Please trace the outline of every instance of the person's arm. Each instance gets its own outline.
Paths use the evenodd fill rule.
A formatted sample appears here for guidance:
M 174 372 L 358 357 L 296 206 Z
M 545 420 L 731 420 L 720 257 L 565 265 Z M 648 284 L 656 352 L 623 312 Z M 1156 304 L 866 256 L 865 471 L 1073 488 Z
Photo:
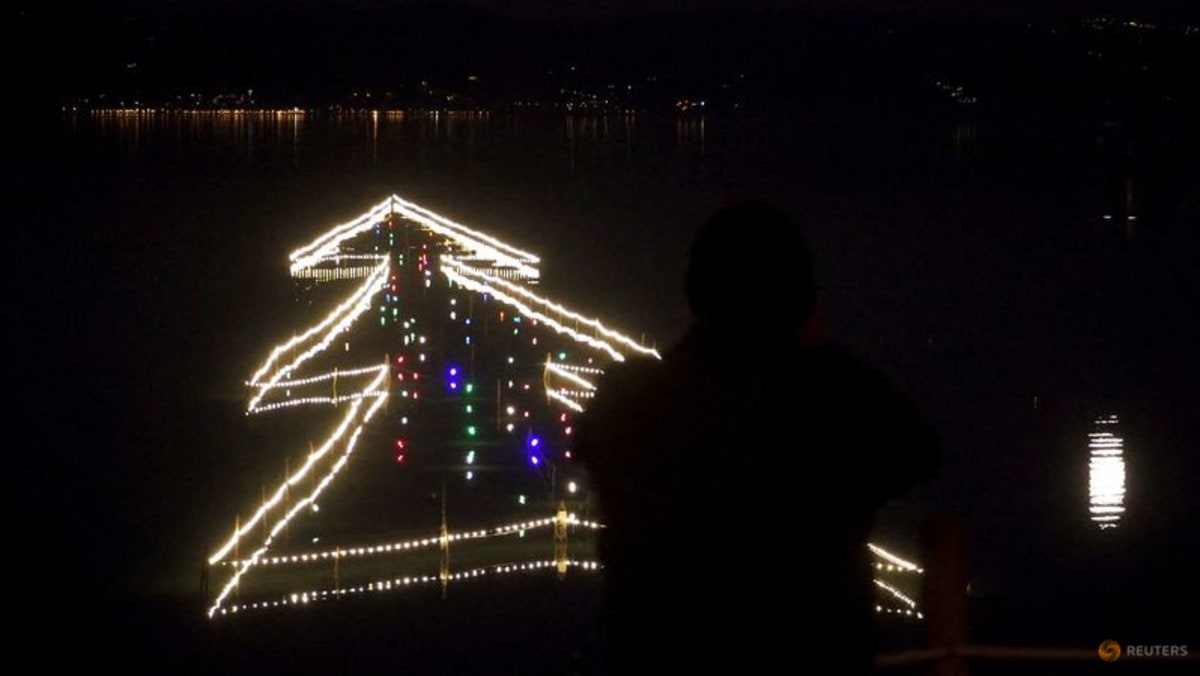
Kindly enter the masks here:
M 884 486 L 886 491 L 885 499 L 900 497 L 916 486 L 932 480 L 936 474 L 941 458 L 941 447 L 936 431 L 912 400 L 903 394 L 890 383 L 880 377 L 881 382 L 879 394 L 878 417 L 882 434 L 881 447 L 881 461 L 887 470 Z
M 868 473 L 874 484 L 872 491 L 880 500 L 885 501 L 904 495 L 918 485 L 934 479 L 940 462 L 941 450 L 937 432 L 912 400 L 904 394 L 882 373 L 864 365 L 839 348 L 831 347 L 843 362 L 843 376 L 835 377 L 853 411 L 846 433 L 858 436 L 857 445 L 864 453 L 863 461 L 869 463 Z

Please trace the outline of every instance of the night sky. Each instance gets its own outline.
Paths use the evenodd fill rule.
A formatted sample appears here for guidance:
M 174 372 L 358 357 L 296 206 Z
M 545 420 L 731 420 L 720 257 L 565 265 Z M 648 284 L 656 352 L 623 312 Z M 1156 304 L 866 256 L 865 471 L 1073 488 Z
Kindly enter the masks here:
M 991 3 L 980 0 L 884 0 L 873 2 L 833 2 L 829 0 L 749 0 L 741 2 L 730 0 L 597 0 L 558 2 L 538 0 L 195 0 L 107 0 L 87 5 L 125 8 L 155 7 L 157 11 L 178 13 L 213 7 L 248 6 L 311 8 L 315 7 L 352 8 L 454 6 L 472 6 L 498 12 L 531 16 L 556 17 L 560 16 L 587 17 L 657 13 L 681 13 L 719 9 L 825 11 L 834 10 L 892 12 L 907 14 L 984 14 L 990 16 L 1032 16 L 1040 13 L 1084 16 L 1110 13 L 1133 12 L 1140 16 L 1153 16 L 1157 13 L 1184 13 L 1177 3 L 1124 0 L 1080 0 L 1022 1 Z M 69 0 L 53 0 L 35 5 L 48 8 L 79 6 Z
M 976 27 L 993 22 L 1004 27 L 1037 20 L 1073 21 L 1098 15 L 1135 16 L 1146 20 L 1188 22 L 1186 2 L 1078 1 L 996 3 L 984 1 L 897 0 L 893 2 L 789 2 L 782 0 L 675 2 L 669 0 L 565 2 L 482 0 L 467 3 L 402 1 L 262 0 L 241 3 L 230 0 L 183 0 L 156 2 L 131 0 L 80 4 L 67 2 L 28 3 L 15 11 L 16 76 L 11 86 L 27 105 L 17 99 L 19 126 L 10 130 L 13 152 L 6 167 L 6 181 L 16 196 L 8 201 L 10 230 L 17 238 L 9 247 L 19 273 L 10 278 L 10 293 L 18 302 L 9 322 L 18 330 L 10 358 L 17 366 L 11 393 L 20 400 L 8 455 L 16 468 L 17 491 L 9 513 L 17 528 L 9 535 L 15 553 L 27 548 L 35 554 L 21 560 L 12 582 L 17 585 L 22 622 L 34 635 L 69 637 L 100 650 L 129 643 L 111 642 L 108 634 L 144 630 L 156 615 L 145 608 L 167 601 L 131 583 L 131 570 L 144 571 L 148 561 L 164 561 L 174 554 L 162 534 L 176 527 L 160 489 L 146 486 L 166 474 L 168 485 L 187 485 L 186 473 L 198 466 L 195 457 L 179 463 L 171 460 L 173 438 L 204 435 L 203 423 L 217 418 L 213 411 L 241 396 L 232 382 L 227 402 L 212 404 L 203 417 L 177 416 L 181 408 L 192 405 L 192 386 L 212 387 L 216 373 L 195 374 L 163 337 L 206 357 L 216 352 L 204 325 L 190 325 L 185 313 L 192 310 L 210 317 L 221 310 L 204 285 L 193 282 L 209 273 L 207 258 L 175 253 L 160 258 L 161 251 L 179 246 L 228 248 L 225 238 L 238 237 L 236 231 L 207 229 L 231 213 L 221 211 L 223 194 L 245 195 L 258 186 L 278 191 L 293 189 L 281 179 L 264 180 L 247 172 L 224 174 L 220 166 L 179 169 L 166 165 L 159 177 L 151 164 L 125 174 L 109 172 L 103 160 L 92 161 L 62 139 L 58 106 L 102 90 L 116 91 L 120 86 L 166 91 L 175 84 L 171 78 L 180 71 L 211 89 L 245 87 L 245 83 L 228 73 L 185 62 L 161 44 L 146 48 L 145 36 L 166 34 L 200 40 L 188 29 L 209 20 L 211 13 L 273 10 L 285 6 L 298 14 L 310 9 L 341 17 L 347 8 L 365 11 L 458 10 L 464 5 L 486 12 L 472 15 L 471 35 L 487 35 L 492 15 L 504 18 L 504 36 L 538 36 L 525 47 L 507 45 L 502 67 L 536 65 L 539 78 L 544 71 L 536 60 L 538 49 L 554 50 L 554 66 L 567 62 L 574 46 L 553 40 L 557 32 L 603 42 L 645 13 L 686 16 L 701 12 L 768 10 L 802 16 L 850 13 L 847 22 L 873 25 L 863 16 L 898 16 L 950 22 L 969 21 Z M 985 226 L 967 222 L 941 242 L 919 237 L 898 257 L 867 244 L 848 264 L 836 261 L 838 238 L 818 241 L 818 254 L 828 254 L 817 266 L 833 279 L 853 280 L 860 272 L 851 266 L 864 261 L 877 262 L 889 279 L 910 280 L 915 298 L 898 289 L 881 290 L 877 296 L 857 299 L 830 292 L 840 302 L 834 312 L 845 335 L 878 341 L 865 346 L 867 354 L 884 360 L 931 405 L 942 406 L 933 416 L 949 420 L 970 407 L 953 384 L 969 369 L 971 379 L 994 379 L 998 389 L 1009 389 L 1024 405 L 1028 384 L 1039 372 L 1068 374 L 1053 385 L 1064 397 L 1045 405 L 1070 419 L 1081 418 L 1083 405 L 1064 395 L 1101 393 L 1100 398 L 1123 405 L 1149 429 L 1135 429 L 1136 433 L 1172 448 L 1149 474 L 1165 479 L 1157 508 L 1172 520 L 1148 525 L 1137 560 L 1170 561 L 1154 569 L 1172 576 L 1196 561 L 1192 531 L 1170 532 L 1196 524 L 1197 504 L 1190 490 L 1200 478 L 1199 398 L 1193 387 L 1200 377 L 1195 346 L 1200 343 L 1200 281 L 1194 264 L 1200 257 L 1200 192 L 1197 185 L 1196 124 L 1168 106 L 1121 107 L 1122 102 L 1138 101 L 1139 91 L 1134 84 L 1099 114 L 1124 119 L 1137 133 L 1113 135 L 1127 146 L 1101 158 L 1130 164 L 1144 187 L 1151 222 L 1162 225 L 1160 230 L 1147 230 L 1136 244 L 1124 249 L 1115 235 L 1099 244 L 1077 244 L 1065 235 L 1035 233 L 1046 248 L 1037 279 L 1022 270 L 1005 271 L 1000 263 L 987 267 L 988 289 L 1019 288 L 1013 299 L 985 299 L 1011 316 L 1011 334 L 978 336 L 979 353 L 955 343 L 947 347 L 949 358 L 932 366 L 918 354 L 901 358 L 904 348 L 888 344 L 871 332 L 877 324 L 897 324 L 896 345 L 918 344 L 925 339 L 913 325 L 947 327 L 946 334 L 972 335 L 969 325 L 983 312 L 952 290 L 943 294 L 921 270 L 923 257 L 969 276 L 962 252 L 972 250 L 972 237 L 984 235 Z M 989 207 L 987 185 L 958 186 L 946 203 L 930 205 L 916 198 L 909 204 L 903 195 L 870 193 L 873 186 L 888 185 L 885 173 L 838 160 L 840 151 L 864 153 L 862 149 L 831 147 L 813 166 L 799 169 L 765 153 L 761 165 L 739 155 L 737 170 L 754 176 L 728 180 L 731 194 L 746 187 L 787 195 L 788 191 L 772 173 L 781 167 L 794 172 L 837 170 L 826 180 L 832 196 L 822 202 L 818 180 L 797 193 L 816 194 L 814 218 L 847 216 L 851 226 L 877 218 L 952 224 L 962 214 L 980 213 Z M 1041 215 L 1034 225 L 1052 227 L 1055 220 L 1075 217 L 1064 204 L 1086 201 L 1077 195 L 1057 195 L 1054 187 L 1082 169 L 1049 150 L 1035 162 L 996 157 L 997 166 L 1033 166 L 1022 177 L 1006 177 Z M 673 290 L 646 290 L 622 279 L 624 262 L 613 260 L 609 271 L 597 276 L 614 297 L 599 303 L 601 313 L 627 311 L 634 328 L 658 329 L 667 336 L 679 328 L 682 308 L 657 309 Z M 306 94 L 337 98 L 357 84 L 332 71 L 308 79 L 309 68 L 270 70 L 271 58 L 245 57 L 279 80 L 259 81 L 260 91 L 277 92 L 282 104 Z M 1020 118 L 1005 114 L 983 124 L 1008 129 L 1023 142 L 1046 137 L 1051 148 L 1058 129 L 1070 129 L 1062 120 L 1075 118 L 1070 90 L 1056 99 L 1055 126 L 1045 122 L 1051 115 Z M 977 64 L 991 75 L 993 90 L 1044 93 L 1037 69 L 1026 62 L 1017 67 L 1002 59 L 980 59 Z M 439 76 L 448 81 L 463 75 L 453 68 L 488 60 L 490 52 L 467 53 L 393 71 L 380 67 L 378 79 L 414 80 L 444 61 L 456 64 Z M 1005 495 L 977 496 L 972 485 L 939 485 L 920 498 L 953 512 L 954 500 L 970 499 L 1002 512 Z M 1026 374 L 993 372 L 996 363 L 978 364 L 971 359 L 978 354 L 1008 356 L 1021 353 L 1029 346 L 1054 343 L 1055 351 L 1030 351 Z M 701 46 L 663 41 L 656 44 L 643 36 L 641 55 L 657 63 L 670 64 L 673 52 L 720 53 Z M 856 48 L 813 40 L 807 43 L 801 65 L 791 64 L 794 73 L 820 72 L 819 55 L 825 52 L 856 55 Z M 1098 251 L 1115 263 L 1095 284 L 1077 283 L 1075 262 Z M 1159 56 L 1174 75 L 1153 85 L 1192 96 L 1187 105 L 1196 104 L 1195 75 L 1179 76 L 1188 69 Z M 589 204 L 620 203 L 613 213 L 638 214 L 632 190 L 611 198 L 598 187 Z M 687 204 L 685 215 L 675 215 L 681 234 L 701 217 L 715 200 L 710 195 Z M 1011 472 L 1012 492 L 1048 490 L 1046 485 L 1026 483 L 1028 468 L 997 464 L 1001 473 Z M 985 426 L 979 429 L 979 447 L 1002 451 L 1006 445 L 1006 428 Z M 297 242 L 281 234 L 254 240 L 262 256 L 278 255 Z M 1009 552 L 1021 548 L 1022 532 L 997 532 L 986 553 Z M 348 204 L 331 197 L 320 205 L 330 217 L 351 214 L 367 204 Z M 354 51 L 345 37 L 347 54 L 338 66 L 357 67 L 376 58 L 369 50 Z M 868 55 L 848 56 L 846 68 L 857 76 L 877 66 Z M 1080 429 L 1046 430 L 1034 425 L 1023 433 L 1062 440 L 1078 434 Z M 1002 222 L 1005 216 L 1017 216 L 1025 205 L 999 205 L 987 217 L 986 224 Z M 1115 558 L 1129 553 L 1081 539 L 1076 548 Z M 548 201 L 531 211 L 549 219 L 572 213 L 566 206 Z M 1169 607 L 1178 609 L 1197 596 L 1192 584 L 1181 577 L 1179 595 Z M 825 95 L 843 97 L 845 84 L 832 79 L 827 88 L 811 94 L 819 105 Z M 1065 299 L 1037 289 L 1044 283 L 1048 290 L 1059 284 L 1081 289 L 1076 296 Z M 249 293 L 269 298 L 279 290 L 280 280 L 262 279 L 263 286 Z M 166 55 L 167 61 L 126 68 L 128 63 L 144 54 Z M 637 71 L 638 61 L 608 63 L 618 77 Z M 516 85 L 535 90 L 544 83 L 523 74 L 512 78 Z M 980 469 L 971 467 L 971 458 L 959 457 L 951 465 L 969 476 Z M 576 298 L 587 292 L 586 286 L 568 280 L 564 292 Z M 1193 618 L 1165 618 L 1160 626 L 1195 626 Z M 1030 233 L 1014 231 L 1006 241 L 1016 250 Z M 1054 549 L 1046 543 L 1031 542 L 1030 558 Z M 1107 185 L 1102 199 L 1113 201 L 1123 189 Z M 854 113 L 870 123 L 873 111 L 863 103 Z M 1098 365 L 1115 353 L 1128 355 L 1124 363 Z M 885 83 L 893 73 L 906 74 L 902 62 L 878 78 Z M 893 120 L 883 120 L 880 127 L 911 129 Z M 969 48 L 950 39 L 947 54 Z M 678 233 L 669 243 L 681 250 L 686 236 Z M 177 231 L 163 231 L 161 209 Z M 248 352 L 263 347 L 239 335 Z M 213 367 L 221 374 L 235 370 L 230 362 Z M 1080 573 L 1086 580 L 1104 580 L 1100 572 Z M 114 36 L 130 36 L 143 42 L 127 45 Z M 976 412 L 960 416 L 975 423 L 984 418 Z M 508 206 L 502 197 L 490 196 L 492 206 Z M 989 485 L 1004 485 L 1005 478 L 991 475 Z M 1022 454 L 1022 462 L 1037 462 L 1036 453 Z M 228 44 L 240 48 L 248 43 L 232 37 Z M 1199 638 L 1192 632 L 1193 651 L 1200 652 Z M 1045 337 L 1047 332 L 1060 332 L 1061 342 Z M 555 260 L 555 252 L 539 251 L 547 261 Z M 315 228 L 332 220 L 318 219 L 307 226 Z M 189 507 L 189 516 L 212 509 Z M 225 58 L 224 43 L 211 53 Z M 1171 417 L 1164 423 L 1153 416 L 1165 412 Z M 921 58 L 944 58 L 929 50 Z M 1109 311 L 1118 330 L 1105 323 Z M 230 291 L 230 283 L 216 283 L 221 290 Z M 143 80 L 127 79 L 134 69 Z M 296 54 L 295 62 L 304 64 L 305 54 Z M 1008 273 L 1017 281 L 1010 284 L 1002 279 Z M 1045 505 L 1028 508 L 1036 516 Z M 1197 54 L 1194 37 L 1188 54 Z M 63 166 L 68 157 L 80 165 Z M 727 64 L 714 56 L 712 62 L 723 67 Z M 503 95 L 503 86 L 487 95 Z M 260 212 L 244 218 L 268 218 Z M 1155 490 L 1142 487 L 1144 494 L 1155 495 Z M 230 60 L 236 62 L 243 58 L 238 51 Z M 660 287 L 674 282 L 655 279 Z M 1062 266 L 1055 263 L 1054 256 L 1063 256 Z M 119 654 L 107 658 L 119 665 Z M 919 122 L 924 112 L 911 114 Z M 854 131 L 845 135 L 853 144 Z

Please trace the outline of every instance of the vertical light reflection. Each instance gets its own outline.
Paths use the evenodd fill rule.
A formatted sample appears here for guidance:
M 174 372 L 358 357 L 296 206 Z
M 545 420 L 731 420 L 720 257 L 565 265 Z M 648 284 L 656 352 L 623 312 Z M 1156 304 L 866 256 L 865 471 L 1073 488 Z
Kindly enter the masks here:
M 1124 511 L 1126 467 L 1125 469 L 1123 438 L 1117 436 L 1118 417 L 1113 415 L 1096 419 L 1092 433 L 1088 433 L 1089 459 L 1089 474 L 1090 518 L 1102 530 L 1117 527 Z

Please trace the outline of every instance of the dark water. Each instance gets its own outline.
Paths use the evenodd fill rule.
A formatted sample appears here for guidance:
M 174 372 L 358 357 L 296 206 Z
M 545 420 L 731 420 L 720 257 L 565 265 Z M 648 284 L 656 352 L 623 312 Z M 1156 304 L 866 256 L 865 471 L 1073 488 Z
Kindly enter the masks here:
M 717 203 L 743 194 L 773 199 L 806 222 L 832 334 L 893 376 L 937 423 L 947 445 L 942 475 L 882 518 L 880 541 L 911 552 L 922 514 L 955 514 L 966 522 L 971 542 L 973 633 L 982 642 L 1092 647 L 1103 640 L 1200 645 L 1194 629 L 1197 453 L 1200 228 L 1194 123 L 1166 120 L 1134 126 L 1119 120 L 930 115 L 845 105 L 774 116 L 585 116 L 485 114 L 166 116 L 68 115 L 33 143 L 34 157 L 16 171 L 16 323 L 29 331 L 14 352 L 23 399 L 22 425 L 36 436 L 13 451 L 21 471 L 22 537 L 34 554 L 30 618 L 55 631 L 93 634 L 101 645 L 138 646 L 185 606 L 192 603 L 205 549 L 229 526 L 222 479 L 244 468 L 240 386 L 269 346 L 302 324 L 286 272 L 286 253 L 393 192 L 541 255 L 546 293 L 631 333 L 667 346 L 687 325 L 680 284 L 689 234 Z M 1120 414 L 1126 441 L 1128 511 L 1120 528 L 1100 533 L 1087 518 L 1087 431 L 1095 416 Z M 730 254 L 731 274 L 754 274 L 756 242 L 751 234 Z M 594 602 L 594 592 L 577 591 L 547 605 L 567 617 Z M 167 640 L 146 654 L 224 654 L 216 647 L 171 651 Z M 183 623 L 172 636 L 195 636 Z M 559 622 L 564 636 L 580 626 Z

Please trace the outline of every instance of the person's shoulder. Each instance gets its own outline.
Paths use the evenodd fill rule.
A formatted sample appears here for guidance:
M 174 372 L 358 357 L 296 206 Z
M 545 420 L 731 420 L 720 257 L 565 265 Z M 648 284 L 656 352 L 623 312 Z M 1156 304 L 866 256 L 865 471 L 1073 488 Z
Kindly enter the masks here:
M 657 375 L 662 363 L 654 359 L 630 358 L 626 360 L 606 365 L 601 373 L 593 380 L 594 396 L 587 399 L 577 424 L 576 445 L 580 458 L 586 463 L 594 465 L 602 458 L 612 459 L 616 453 L 620 457 L 628 450 L 626 441 L 637 436 L 645 419 L 647 410 L 655 405 L 655 401 L 661 398 L 657 396 L 655 383 L 661 380 Z M 607 469 L 599 467 L 594 469 L 608 477 Z
M 902 397 L 886 372 L 863 359 L 850 348 L 833 342 L 802 350 L 799 365 L 800 371 L 807 376 L 812 384 L 828 393 L 884 403 Z
M 864 376 L 880 373 L 870 366 L 849 348 L 842 344 L 834 342 L 826 342 L 816 346 L 804 347 L 797 352 L 803 365 L 838 373 L 843 374 L 858 374 Z

